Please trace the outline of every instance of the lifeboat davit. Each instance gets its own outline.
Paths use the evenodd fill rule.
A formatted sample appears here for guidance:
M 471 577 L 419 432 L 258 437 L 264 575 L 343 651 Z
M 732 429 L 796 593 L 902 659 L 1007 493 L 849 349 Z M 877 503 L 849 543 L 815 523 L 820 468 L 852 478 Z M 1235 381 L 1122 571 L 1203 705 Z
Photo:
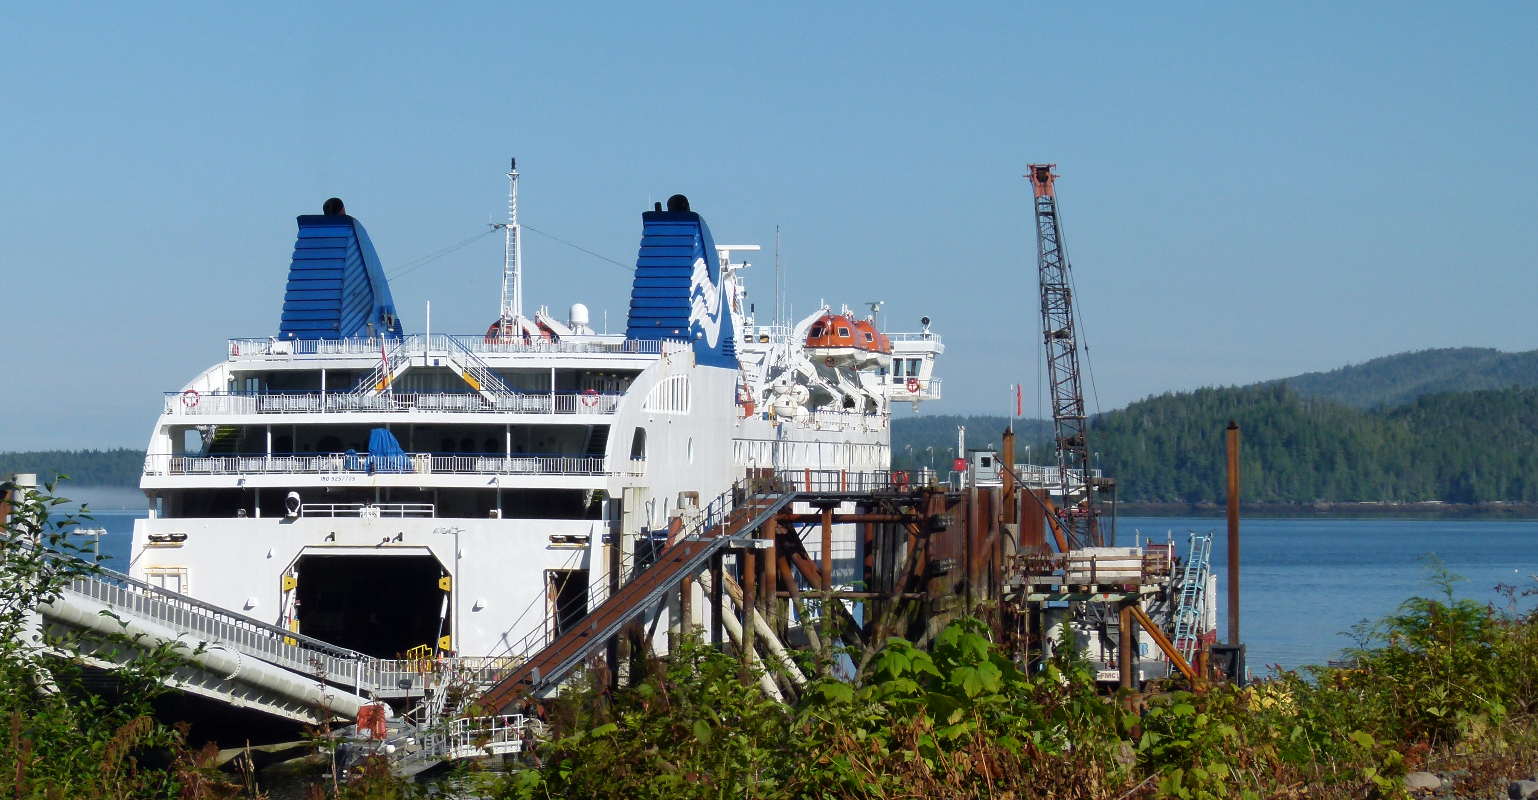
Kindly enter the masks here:
M 550 341 L 551 334 L 548 328 L 542 325 L 537 325 L 522 316 L 507 320 L 500 319 L 489 326 L 484 340 L 490 344 L 527 344 L 543 341 Z

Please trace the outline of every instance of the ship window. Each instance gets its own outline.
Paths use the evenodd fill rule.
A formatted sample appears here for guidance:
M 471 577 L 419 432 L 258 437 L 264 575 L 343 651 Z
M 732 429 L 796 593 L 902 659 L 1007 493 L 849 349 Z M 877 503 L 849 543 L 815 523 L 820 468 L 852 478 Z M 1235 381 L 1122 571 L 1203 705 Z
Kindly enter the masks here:
M 632 441 L 631 454 L 631 459 L 636 460 L 644 460 L 646 457 L 646 432 L 644 428 L 637 427 L 634 432 Z
M 822 326 L 818 325 L 811 328 L 810 333 L 810 337 L 814 338 L 822 336 L 824 330 Z
M 840 338 L 848 338 L 850 335 L 849 328 L 839 327 L 837 330 L 837 336 Z
M 335 453 L 340 452 L 344 449 L 340 438 L 333 435 L 329 435 L 321 438 L 317 445 L 318 452 L 327 453 Z
M 869 343 L 874 341 L 874 335 L 869 332 L 864 332 L 864 340 Z
M 903 366 L 904 362 L 900 359 L 894 359 L 892 362 L 892 374 L 894 378 L 900 378 L 904 376 Z
M 911 377 L 916 377 L 920 375 L 920 371 L 921 359 L 907 359 L 907 374 Z

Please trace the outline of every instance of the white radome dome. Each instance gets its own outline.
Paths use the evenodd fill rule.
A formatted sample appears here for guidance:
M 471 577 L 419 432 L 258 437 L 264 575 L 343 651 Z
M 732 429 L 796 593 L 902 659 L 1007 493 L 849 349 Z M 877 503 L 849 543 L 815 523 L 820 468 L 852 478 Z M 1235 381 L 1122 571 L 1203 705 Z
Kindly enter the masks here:
M 569 312 L 569 326 L 573 328 L 588 325 L 590 320 L 588 308 L 584 304 L 578 303 L 571 306 Z

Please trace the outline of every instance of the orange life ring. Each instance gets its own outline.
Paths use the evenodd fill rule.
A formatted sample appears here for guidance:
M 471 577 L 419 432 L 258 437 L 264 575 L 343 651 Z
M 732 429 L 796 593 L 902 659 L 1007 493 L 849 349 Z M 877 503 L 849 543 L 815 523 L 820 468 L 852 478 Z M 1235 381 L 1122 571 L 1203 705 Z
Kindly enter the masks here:
M 200 395 L 195 389 L 188 389 L 183 392 L 181 396 L 181 401 L 184 407 L 189 408 L 193 408 L 197 406 L 200 400 Z
M 906 385 L 907 390 L 911 393 L 918 393 L 921 388 L 920 381 L 916 378 L 908 378 Z
M 591 408 L 596 406 L 599 401 L 599 393 L 593 389 L 588 389 L 583 392 L 581 401 L 583 405 Z

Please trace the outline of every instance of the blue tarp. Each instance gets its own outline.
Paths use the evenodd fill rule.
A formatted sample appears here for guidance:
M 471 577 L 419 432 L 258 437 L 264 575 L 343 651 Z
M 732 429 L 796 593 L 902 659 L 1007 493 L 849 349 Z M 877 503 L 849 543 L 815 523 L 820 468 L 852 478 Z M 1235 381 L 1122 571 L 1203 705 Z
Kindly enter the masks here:
M 388 473 L 402 473 L 411 472 L 410 459 L 392 434 L 385 428 L 371 429 L 368 453 L 367 466 L 369 474 Z

